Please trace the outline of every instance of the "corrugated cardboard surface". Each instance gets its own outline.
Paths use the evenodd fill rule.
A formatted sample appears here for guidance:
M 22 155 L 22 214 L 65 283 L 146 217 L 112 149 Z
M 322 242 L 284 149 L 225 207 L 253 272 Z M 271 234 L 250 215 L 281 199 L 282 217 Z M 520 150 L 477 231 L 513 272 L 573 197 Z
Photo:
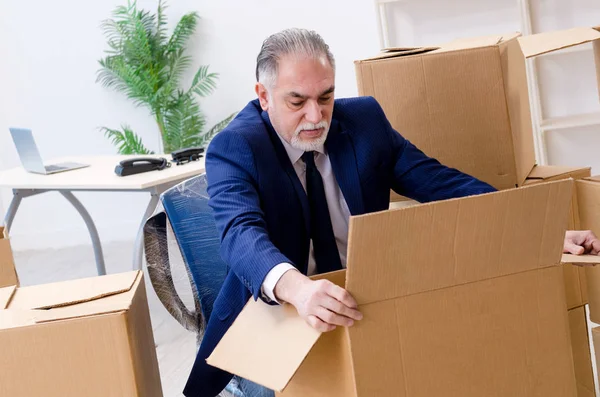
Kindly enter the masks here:
M 513 187 L 518 183 L 514 151 L 503 81 L 503 72 L 498 48 L 494 46 L 447 52 L 432 52 L 421 55 L 355 63 L 360 95 L 370 95 L 377 99 L 394 128 L 427 154 L 450 166 L 479 178 L 501 189 Z M 533 161 L 527 172 L 533 167 Z
M 392 389 L 398 396 L 505 396 L 509 395 L 538 396 L 571 396 L 575 390 L 562 275 L 559 264 L 573 181 L 563 181 L 459 200 L 454 200 L 351 218 L 348 254 L 347 288 L 358 302 L 365 319 L 348 329 L 358 396 L 384 395 Z M 532 368 L 528 363 L 547 363 Z M 376 269 L 366 264 L 378 263 Z
M 9 241 L 8 236 L 5 231 L 5 227 L 0 226 L 0 287 L 4 287 L 14 285 L 18 285 L 18 280 L 15 269 L 13 256 Z
M 340 326 L 332 332 L 322 334 L 305 359 L 283 392 L 276 394 L 283 397 L 294 396 L 329 397 L 355 397 L 354 380 L 351 364 L 349 342 L 346 329 Z M 312 277 L 316 279 L 325 278 L 340 286 L 345 286 L 345 270 Z
M 600 363 L 600 349 L 597 347 L 600 346 L 600 327 L 596 327 L 592 329 L 592 336 L 593 342 L 595 349 L 594 353 L 596 361 L 596 363 Z M 599 383 L 600 379 L 596 379 L 597 383 L 598 381 Z
M 579 307 L 585 305 L 588 301 L 586 274 L 585 268 L 571 264 L 565 263 L 563 266 L 563 274 L 565 282 L 567 305 L 569 309 Z M 560 180 L 571 178 L 576 179 L 590 178 L 591 172 L 591 167 L 540 166 L 536 166 L 531 172 L 523 186 L 528 186 L 544 182 Z M 577 193 L 577 189 L 573 189 L 573 195 L 571 203 L 571 208 L 568 226 L 568 230 L 575 230 L 580 229 L 579 209 Z
M 506 139 L 512 139 L 512 145 L 516 174 L 516 183 L 521 184 L 527 177 L 535 163 L 535 154 L 528 91 L 526 68 L 522 53 L 517 40 L 513 39 L 502 43 L 498 47 L 501 61 L 506 104 L 509 116 L 511 130 Z
M 364 319 L 347 329 L 347 341 L 341 332 L 328 335 L 327 345 L 314 344 L 314 335 L 293 309 L 283 317 L 284 307 L 274 307 L 251 300 L 209 358 L 209 363 L 276 389 L 281 389 L 292 378 L 283 394 L 288 397 L 331 395 L 365 397 L 390 395 L 411 397 L 450 396 L 574 396 L 576 388 L 562 275 L 559 265 L 573 181 L 562 181 L 472 197 L 422 205 L 351 218 L 346 287 L 359 303 Z M 355 390 L 349 382 L 350 373 L 354 380 Z M 312 389 L 327 386 L 326 392 Z
M 591 230 L 598 236 L 600 236 L 600 182 L 593 179 L 587 180 L 581 180 L 576 183 L 581 228 L 587 230 Z M 600 323 L 600 266 L 585 267 L 587 283 L 590 318 L 594 323 Z
M 461 39 L 443 45 L 438 49 L 421 55 L 355 62 L 359 95 L 374 96 L 382 106 L 393 127 L 429 155 L 450 166 L 472 175 L 500 189 L 510 188 L 523 183 L 535 163 L 533 136 L 525 62 L 525 58 L 600 39 L 600 33 L 591 28 L 576 28 L 563 31 L 542 33 L 523 37 L 513 34 Z M 595 43 L 596 57 L 600 57 L 599 45 Z
M 15 397 L 46 396 L 66 397 L 75 396 L 162 396 L 162 392 L 144 287 L 142 272 L 132 272 L 121 275 L 97 277 L 94 284 L 84 280 L 79 287 L 77 281 L 17 289 L 6 310 L 0 311 L 5 318 L 13 316 L 13 324 L 4 321 L 0 330 L 0 371 L 2 378 L 0 385 L 0 395 Z M 64 300 L 81 303 L 65 306 L 52 296 L 60 290 Z M 47 310 L 28 310 L 36 306 L 52 307 Z M 128 282 L 129 288 L 120 294 L 124 287 L 123 279 Z M 42 295 L 46 296 L 51 305 L 43 304 Z M 82 302 L 84 294 L 90 301 Z M 93 290 L 86 291 L 91 285 Z
M 595 397 L 595 391 L 594 378 L 591 359 L 590 348 L 586 315 L 584 306 L 579 308 L 571 309 L 568 313 L 575 374 L 577 385 L 577 397 Z

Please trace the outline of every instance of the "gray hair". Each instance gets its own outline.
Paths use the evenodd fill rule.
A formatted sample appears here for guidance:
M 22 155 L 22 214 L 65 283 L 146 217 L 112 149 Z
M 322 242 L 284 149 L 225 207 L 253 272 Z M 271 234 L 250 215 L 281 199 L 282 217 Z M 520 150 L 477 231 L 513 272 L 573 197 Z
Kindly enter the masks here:
M 334 71 L 335 69 L 335 63 L 334 58 L 328 46 L 319 34 L 314 31 L 310 31 L 303 29 L 294 28 L 284 30 L 268 37 L 263 43 L 257 59 L 256 72 L 256 80 L 269 88 L 274 86 L 277 76 L 279 60 L 286 55 L 299 55 L 314 58 L 326 57 Z

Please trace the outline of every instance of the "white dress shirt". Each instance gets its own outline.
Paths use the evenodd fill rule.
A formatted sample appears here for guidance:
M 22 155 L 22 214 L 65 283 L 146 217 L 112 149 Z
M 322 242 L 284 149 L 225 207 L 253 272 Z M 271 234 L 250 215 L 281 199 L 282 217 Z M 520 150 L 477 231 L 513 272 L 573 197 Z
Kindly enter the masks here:
M 346 262 L 349 221 L 350 213 L 349 209 L 334 175 L 328 155 L 323 147 L 316 149 L 315 158 L 315 164 L 322 177 L 324 186 L 326 199 L 334 234 L 342 265 L 345 269 Z M 262 289 L 263 295 L 276 302 L 274 291 L 275 286 L 284 273 L 290 270 L 297 270 L 293 265 L 284 262 L 277 265 L 268 273 L 262 285 Z M 278 135 L 284 147 L 302 185 L 306 192 L 306 166 L 301 158 L 305 151 L 293 147 Z M 310 246 L 308 266 L 308 276 L 315 274 L 316 270 L 316 265 L 311 239 Z

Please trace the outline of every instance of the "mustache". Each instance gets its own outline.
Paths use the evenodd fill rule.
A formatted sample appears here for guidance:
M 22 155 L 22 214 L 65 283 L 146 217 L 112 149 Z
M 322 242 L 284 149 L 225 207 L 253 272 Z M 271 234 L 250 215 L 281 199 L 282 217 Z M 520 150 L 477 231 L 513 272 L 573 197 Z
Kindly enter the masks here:
M 323 120 L 316 124 L 312 123 L 305 123 L 299 126 L 298 127 L 293 135 L 297 136 L 304 130 L 326 129 L 328 128 L 328 122 L 324 120 Z

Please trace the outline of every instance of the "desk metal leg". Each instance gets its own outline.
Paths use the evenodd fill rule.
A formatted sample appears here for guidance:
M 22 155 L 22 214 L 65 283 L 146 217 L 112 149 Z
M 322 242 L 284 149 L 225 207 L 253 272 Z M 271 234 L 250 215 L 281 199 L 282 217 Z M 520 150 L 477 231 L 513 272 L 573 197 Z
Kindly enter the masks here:
M 22 200 L 23 196 L 18 190 L 13 190 L 13 197 L 7 211 L 4 221 L 7 235 L 8 234 L 19 206 Z
M 94 223 L 91 217 L 85 208 L 77 198 L 69 191 L 60 191 L 61 194 L 72 204 L 82 217 L 89 231 L 92 241 L 98 275 L 105 275 L 106 271 L 102 249 L 98 233 Z
M 133 270 L 142 270 L 143 258 L 143 229 L 145 224 L 147 220 L 152 214 L 156 208 L 159 200 L 159 191 L 152 191 L 150 201 L 147 207 L 145 212 L 141 223 L 137 233 L 135 242 L 133 260 Z

